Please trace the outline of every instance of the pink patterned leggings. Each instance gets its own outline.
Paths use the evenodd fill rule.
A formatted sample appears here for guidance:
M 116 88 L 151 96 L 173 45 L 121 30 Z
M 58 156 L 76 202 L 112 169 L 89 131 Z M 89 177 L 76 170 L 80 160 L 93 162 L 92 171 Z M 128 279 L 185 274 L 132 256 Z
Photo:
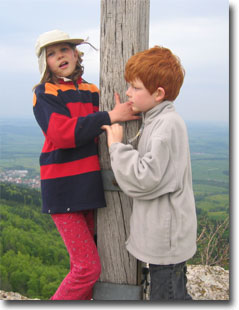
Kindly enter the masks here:
M 82 211 L 78 212 L 65 214 L 51 214 L 52 218 L 67 248 L 70 258 L 70 271 L 64 279 L 55 293 L 51 298 L 51 300 L 90 300 L 92 297 L 92 289 L 95 283 L 99 278 L 101 270 L 100 260 L 94 240 L 94 216 L 93 211 Z

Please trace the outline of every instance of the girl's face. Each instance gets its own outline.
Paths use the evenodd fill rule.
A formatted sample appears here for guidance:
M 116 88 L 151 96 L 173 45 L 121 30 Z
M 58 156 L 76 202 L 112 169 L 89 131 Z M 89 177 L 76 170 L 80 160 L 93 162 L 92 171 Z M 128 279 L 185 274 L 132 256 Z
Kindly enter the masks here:
M 56 44 L 46 47 L 46 58 L 47 64 L 50 70 L 55 76 L 60 77 L 67 77 L 71 75 L 74 71 L 78 60 L 78 52 L 75 48 L 74 51 L 71 46 L 69 44 L 65 43 L 58 43 L 60 44 Z

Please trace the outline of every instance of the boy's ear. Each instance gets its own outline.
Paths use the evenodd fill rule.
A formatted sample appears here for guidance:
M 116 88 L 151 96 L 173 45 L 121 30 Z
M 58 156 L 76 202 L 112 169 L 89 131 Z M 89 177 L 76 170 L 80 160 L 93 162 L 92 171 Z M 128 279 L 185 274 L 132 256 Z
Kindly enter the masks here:
M 155 100 L 158 102 L 164 101 L 163 100 L 165 96 L 165 92 L 164 88 L 160 87 L 156 90 L 156 95 Z

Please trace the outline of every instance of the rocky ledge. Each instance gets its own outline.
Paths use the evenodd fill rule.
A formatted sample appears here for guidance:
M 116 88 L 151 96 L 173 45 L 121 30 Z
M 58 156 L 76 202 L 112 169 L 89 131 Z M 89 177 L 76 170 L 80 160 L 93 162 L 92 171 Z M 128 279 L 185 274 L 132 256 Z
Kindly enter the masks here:
M 40 300 L 38 299 L 31 299 L 27 297 L 21 295 L 21 294 L 14 292 L 6 292 L 2 290 L 0 290 L 0 300 Z
M 188 265 L 187 270 L 188 268 L 188 293 L 192 296 L 194 300 L 229 300 L 229 271 L 222 268 L 223 267 L 216 266 L 192 265 Z
M 229 271 L 225 270 L 219 266 L 211 267 L 213 266 L 193 265 L 188 265 L 188 291 L 194 300 L 229 300 Z M 36 300 L 38 299 L 30 299 L 26 297 L 14 292 L 10 292 L 0 291 L 0 300 Z

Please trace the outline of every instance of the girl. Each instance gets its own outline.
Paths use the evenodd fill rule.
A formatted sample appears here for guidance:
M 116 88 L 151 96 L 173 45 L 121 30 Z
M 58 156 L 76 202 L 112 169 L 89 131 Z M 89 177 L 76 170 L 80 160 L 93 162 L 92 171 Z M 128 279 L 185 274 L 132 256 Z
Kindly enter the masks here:
M 101 268 L 97 249 L 93 239 L 94 229 L 94 210 L 105 206 L 105 202 L 98 157 L 97 138 L 102 132 L 101 125 L 109 125 L 116 122 L 138 119 L 131 107 L 130 103 L 121 104 L 117 94 L 115 108 L 109 112 L 103 111 L 99 113 L 99 92 L 96 86 L 88 83 L 82 79 L 83 71 L 81 53 L 76 49 L 76 45 L 88 43 L 81 39 L 71 39 L 67 33 L 58 30 L 54 30 L 40 35 L 36 44 L 36 48 L 41 76 L 41 81 L 35 88 L 33 101 L 35 117 L 45 136 L 45 141 L 40 158 L 42 205 L 42 211 L 51 215 L 70 255 L 70 271 L 50 300 L 90 300 L 92 296 L 92 289 L 100 274 Z

